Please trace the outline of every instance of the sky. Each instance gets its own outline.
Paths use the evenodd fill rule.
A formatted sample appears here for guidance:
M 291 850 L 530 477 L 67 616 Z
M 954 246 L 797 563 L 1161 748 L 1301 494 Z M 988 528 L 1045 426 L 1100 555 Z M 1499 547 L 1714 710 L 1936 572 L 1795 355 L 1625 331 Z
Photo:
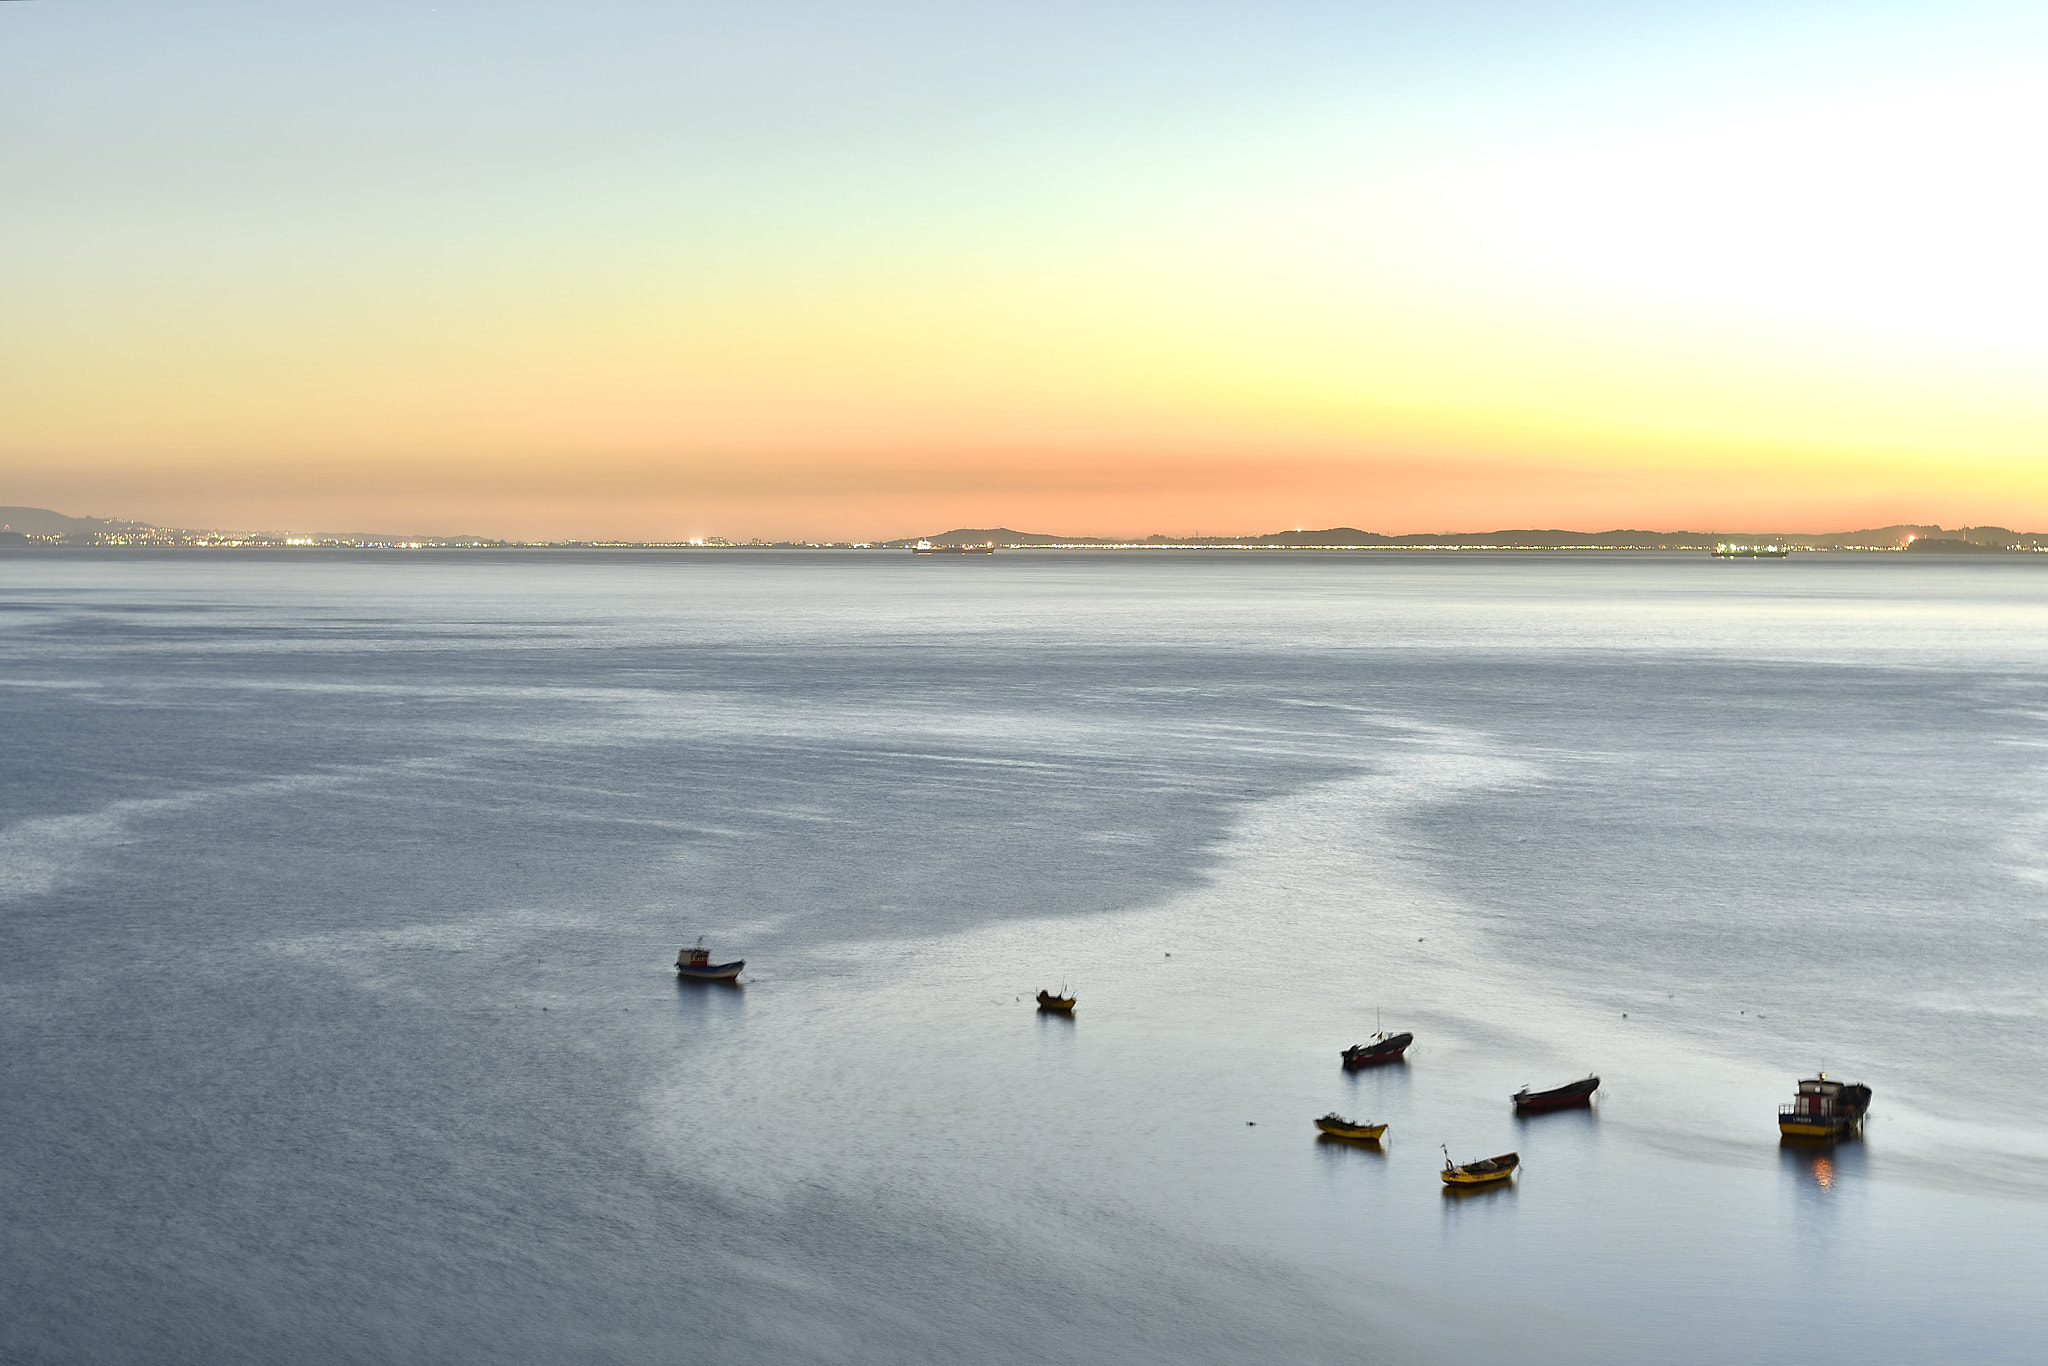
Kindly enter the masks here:
M 0 11 L 0 503 L 193 527 L 571 538 L 877 539 L 983 525 L 1087 535 L 1226 534 L 1346 525 L 1388 533 L 1521 527 L 1832 530 L 1906 522 L 2048 526 L 2048 5 L 1621 0 L 1106 0 L 675 3 L 248 3 L 14 0 Z

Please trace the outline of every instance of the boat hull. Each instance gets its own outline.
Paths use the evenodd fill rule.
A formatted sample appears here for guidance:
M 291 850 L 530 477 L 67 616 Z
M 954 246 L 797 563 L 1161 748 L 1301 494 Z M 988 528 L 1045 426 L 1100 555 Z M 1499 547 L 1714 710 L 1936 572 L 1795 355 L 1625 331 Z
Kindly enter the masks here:
M 1477 1174 L 1458 1172 L 1441 1172 L 1440 1176 L 1446 1186 L 1457 1188 L 1496 1184 L 1512 1179 L 1513 1169 L 1503 1171 Z
M 745 965 L 744 960 L 721 964 L 693 965 L 677 964 L 678 977 L 686 980 L 734 982 Z
M 1378 1143 L 1387 1128 L 1387 1124 L 1354 1126 L 1337 1124 L 1326 1120 L 1317 1120 L 1316 1126 L 1323 1136 L 1350 1141 Z
M 1355 1046 L 1342 1051 L 1341 1056 L 1344 1070 L 1354 1071 L 1403 1061 L 1406 1050 L 1413 1044 L 1412 1034 L 1403 1034 L 1376 1044 Z
M 1067 1015 L 1071 1015 L 1075 1009 L 1076 998 L 1053 997 L 1042 992 L 1037 998 L 1038 1009 L 1042 1012 Z
M 1594 1092 L 1599 1088 L 1599 1077 L 1591 1077 L 1580 1082 L 1543 1092 L 1522 1092 L 1510 1098 L 1519 1114 L 1541 1113 L 1567 1108 L 1590 1107 Z
M 1460 1188 L 1497 1184 L 1510 1180 L 1519 1166 L 1519 1155 L 1510 1153 L 1478 1163 L 1447 1167 L 1438 1174 L 1447 1188 Z
M 1800 1117 L 1786 1116 L 1779 1119 L 1780 1137 L 1795 1139 L 1828 1139 L 1837 1138 L 1857 1131 L 1861 1122 L 1860 1117 Z

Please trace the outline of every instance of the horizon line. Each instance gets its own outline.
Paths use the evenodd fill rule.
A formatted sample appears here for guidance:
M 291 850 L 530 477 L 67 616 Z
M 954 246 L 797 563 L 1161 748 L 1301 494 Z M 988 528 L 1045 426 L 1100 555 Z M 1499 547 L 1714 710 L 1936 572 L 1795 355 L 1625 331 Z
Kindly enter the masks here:
M 264 530 L 176 527 L 129 519 L 67 515 L 51 509 L 17 506 L 0 509 L 0 532 L 29 544 L 61 543 L 68 538 L 106 545 L 439 547 L 850 548 L 902 549 L 923 541 L 936 545 L 986 544 L 1004 548 L 1314 548 L 1683 549 L 1727 542 L 1777 542 L 1800 548 L 1900 548 L 1919 540 L 1946 540 L 2023 549 L 2048 549 L 2048 534 L 1986 524 L 1948 528 L 1932 523 L 1898 523 L 1835 532 L 1618 528 L 1601 531 L 1524 527 L 1480 531 L 1376 532 L 1349 525 L 1237 534 L 1153 533 L 1142 536 L 1093 536 L 1019 531 L 1008 527 L 957 527 L 945 532 L 853 539 L 681 536 L 660 539 L 569 536 L 534 539 L 463 533 Z

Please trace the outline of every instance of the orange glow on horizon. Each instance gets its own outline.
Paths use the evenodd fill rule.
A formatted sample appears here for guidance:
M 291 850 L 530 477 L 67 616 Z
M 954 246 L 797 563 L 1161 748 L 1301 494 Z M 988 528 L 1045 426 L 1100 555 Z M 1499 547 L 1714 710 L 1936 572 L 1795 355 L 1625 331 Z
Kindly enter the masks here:
M 204 32 L 178 33 L 198 78 L 139 45 L 121 68 L 89 21 L 60 6 L 5 6 L 0 109 L 18 129 L 0 257 L 0 502 L 200 528 L 566 539 L 883 539 L 977 526 L 1094 536 L 1245 534 L 1340 525 L 1389 534 L 1531 528 L 1824 532 L 1906 522 L 2048 530 L 2047 188 L 2026 175 L 2048 98 L 2027 56 L 2044 26 L 2007 6 L 1959 16 L 1707 15 L 1624 24 L 1620 7 L 1539 62 L 1418 11 L 1398 61 L 1349 30 L 1325 45 L 1228 12 L 1035 47 L 979 10 L 943 52 L 902 36 L 900 108 L 859 71 L 789 64 L 778 29 L 729 62 L 680 8 L 591 17 L 535 6 L 530 50 L 481 47 L 469 18 L 430 21 L 417 62 L 388 70 L 384 43 L 326 56 L 363 38 L 342 10 L 283 22 L 270 52 L 292 97 L 196 99 L 207 80 L 232 93 L 267 64 L 223 61 Z M 561 28 L 604 56 L 570 83 L 539 36 Z M 154 142 L 131 119 L 74 117 L 95 99 L 167 121 Z M 634 23 L 661 63 L 618 66 L 630 45 L 602 25 Z M 1271 39 L 1270 67 L 1235 65 L 1247 41 Z M 359 91 L 388 78 L 391 106 L 366 111 Z M 1058 95 L 1102 61 L 1088 101 Z
M 133 517 L 164 525 L 249 530 L 481 535 L 514 540 L 603 539 L 672 541 L 704 536 L 827 541 L 882 540 L 974 526 L 1093 537 L 1248 535 L 1297 528 L 1349 527 L 1388 535 L 1525 528 L 1828 532 L 1908 522 L 1966 525 L 1991 523 L 1970 500 L 1917 497 L 1912 468 L 1875 480 L 1863 469 L 1857 497 L 1845 499 L 1831 473 L 1802 466 L 1770 480 L 1748 471 L 1738 484 L 1710 469 L 1686 470 L 1687 478 L 1586 466 L 1528 466 L 1434 455 L 1333 460 L 1143 459 L 910 463 L 881 461 L 588 463 L 565 473 L 550 465 L 503 466 L 432 464 L 181 466 L 169 471 L 66 468 L 42 491 L 33 477 L 14 481 L 15 501 L 41 506 L 67 499 L 82 514 Z

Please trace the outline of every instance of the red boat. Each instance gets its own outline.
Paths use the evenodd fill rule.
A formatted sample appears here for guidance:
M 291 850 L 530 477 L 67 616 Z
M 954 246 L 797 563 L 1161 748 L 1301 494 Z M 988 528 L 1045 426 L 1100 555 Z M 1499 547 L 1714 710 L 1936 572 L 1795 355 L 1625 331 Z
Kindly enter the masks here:
M 1518 1113 L 1537 1113 L 1569 1107 L 1590 1106 L 1593 1095 L 1600 1085 L 1599 1076 L 1590 1076 L 1585 1079 L 1545 1091 L 1531 1092 L 1526 1086 L 1511 1098 Z
M 1405 1032 L 1390 1036 L 1383 1033 L 1375 1035 L 1372 1042 L 1350 1047 L 1342 1051 L 1343 1066 L 1348 1072 L 1399 1061 L 1413 1041 L 1413 1034 Z

